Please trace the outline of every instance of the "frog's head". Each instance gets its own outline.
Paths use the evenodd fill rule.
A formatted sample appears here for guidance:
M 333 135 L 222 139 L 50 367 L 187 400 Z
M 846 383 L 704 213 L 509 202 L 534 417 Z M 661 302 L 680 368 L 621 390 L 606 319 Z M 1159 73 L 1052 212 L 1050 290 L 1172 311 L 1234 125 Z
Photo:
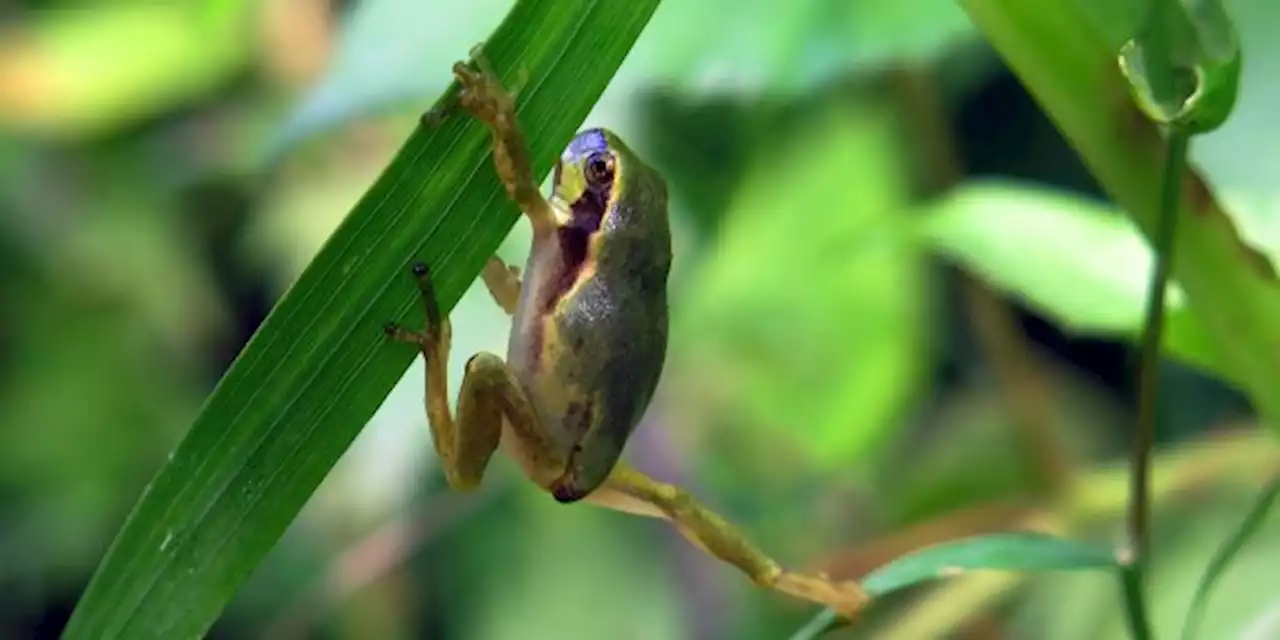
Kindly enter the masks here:
M 591 128 L 578 133 L 566 147 L 557 164 L 554 177 L 554 198 L 561 209 L 569 214 L 567 224 L 592 234 L 601 229 L 607 235 L 645 237 L 664 245 L 668 232 L 666 183 L 660 174 L 641 160 L 617 135 L 603 128 Z

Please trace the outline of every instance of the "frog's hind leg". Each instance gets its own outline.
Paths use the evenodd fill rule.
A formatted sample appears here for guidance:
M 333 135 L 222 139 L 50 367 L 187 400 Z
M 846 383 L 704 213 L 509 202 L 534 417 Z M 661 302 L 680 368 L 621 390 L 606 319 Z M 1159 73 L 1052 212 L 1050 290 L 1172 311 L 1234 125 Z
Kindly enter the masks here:
M 496 256 L 492 256 L 485 266 L 482 272 L 482 278 L 494 300 L 500 305 L 509 316 L 514 314 L 519 300 L 521 289 L 521 282 L 518 271 L 514 267 L 510 267 Z
M 468 360 L 458 402 L 456 418 L 451 414 L 448 401 L 447 366 L 450 338 L 449 319 L 440 311 L 426 265 L 419 263 L 413 267 L 427 315 L 427 327 L 422 331 L 410 331 L 394 323 L 387 325 L 386 332 L 394 339 L 418 345 L 426 364 L 426 409 L 435 447 L 444 468 L 448 483 L 454 490 L 469 490 L 478 486 L 491 456 L 499 444 L 505 419 L 523 439 L 540 432 L 536 417 L 520 385 L 498 356 L 481 351 Z
M 662 518 L 671 521 L 681 534 L 706 552 L 738 568 L 757 584 L 792 596 L 829 607 L 850 619 L 867 601 L 870 596 L 855 582 L 837 583 L 822 575 L 809 575 L 787 571 L 752 543 L 729 522 L 697 502 L 693 496 L 679 487 L 659 482 L 620 464 L 601 488 L 586 497 L 588 501 L 616 510 L 642 516 Z

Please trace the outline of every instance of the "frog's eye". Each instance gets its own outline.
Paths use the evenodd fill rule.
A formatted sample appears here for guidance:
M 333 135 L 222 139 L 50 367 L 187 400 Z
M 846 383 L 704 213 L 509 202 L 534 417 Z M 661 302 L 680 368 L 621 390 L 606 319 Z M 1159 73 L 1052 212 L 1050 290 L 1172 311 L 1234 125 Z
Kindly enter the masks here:
M 611 153 L 605 152 L 600 152 L 594 154 L 587 159 L 584 169 L 586 180 L 594 186 L 606 186 L 613 181 L 614 173 L 614 159 Z

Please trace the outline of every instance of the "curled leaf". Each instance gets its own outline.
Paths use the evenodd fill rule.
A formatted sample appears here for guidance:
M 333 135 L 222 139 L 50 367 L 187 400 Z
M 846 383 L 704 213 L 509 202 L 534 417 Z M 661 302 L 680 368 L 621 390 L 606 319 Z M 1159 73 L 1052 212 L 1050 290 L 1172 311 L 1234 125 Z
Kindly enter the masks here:
M 1192 133 L 1204 133 L 1217 128 L 1225 122 L 1236 102 L 1241 65 L 1241 50 L 1238 35 L 1220 0 L 1153 0 L 1148 18 L 1141 32 L 1123 45 L 1118 60 L 1121 71 L 1129 82 L 1132 95 L 1140 108 L 1153 120 L 1162 124 L 1180 126 Z

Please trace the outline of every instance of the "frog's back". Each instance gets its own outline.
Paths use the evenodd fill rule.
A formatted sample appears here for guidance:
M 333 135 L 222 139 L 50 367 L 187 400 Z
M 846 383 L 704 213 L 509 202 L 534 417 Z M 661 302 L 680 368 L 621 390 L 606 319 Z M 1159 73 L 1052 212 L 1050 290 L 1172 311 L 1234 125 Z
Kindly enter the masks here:
M 653 395 L 664 364 L 669 323 L 666 290 L 671 254 L 666 202 L 666 187 L 659 175 L 638 163 L 626 148 L 621 148 L 625 197 L 614 197 L 609 207 L 591 207 L 575 201 L 571 217 L 552 237 L 536 239 L 525 271 L 526 275 L 510 338 L 508 360 L 517 378 L 522 382 L 545 428 L 564 457 L 574 456 L 574 494 L 567 499 L 582 498 L 606 479 Z M 590 130 L 576 137 L 575 142 L 618 144 L 613 138 L 592 140 Z

